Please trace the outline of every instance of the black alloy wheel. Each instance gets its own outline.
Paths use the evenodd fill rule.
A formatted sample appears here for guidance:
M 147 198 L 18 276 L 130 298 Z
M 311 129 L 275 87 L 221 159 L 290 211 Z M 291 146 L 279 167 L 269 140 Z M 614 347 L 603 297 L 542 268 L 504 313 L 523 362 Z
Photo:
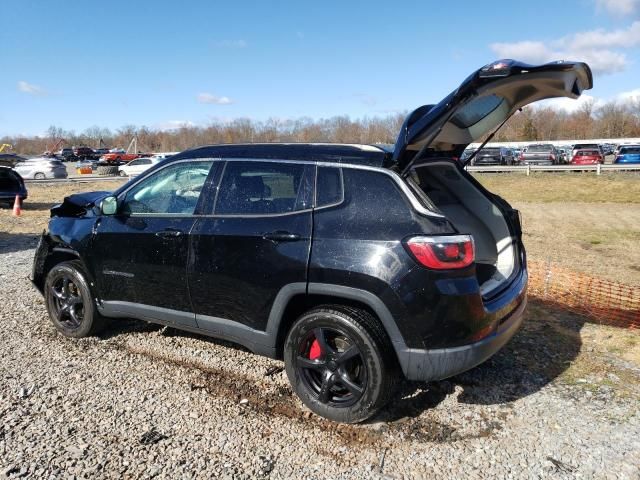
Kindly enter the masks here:
M 378 319 L 365 310 L 343 305 L 329 305 L 315 308 L 301 315 L 292 326 L 286 338 L 283 351 L 286 373 L 293 389 L 305 405 L 316 414 L 331 420 L 344 423 L 358 423 L 370 418 L 386 405 L 394 391 L 397 378 L 397 359 L 391 343 Z
M 88 277 L 80 261 L 64 262 L 54 266 L 47 275 L 44 288 L 44 296 L 50 319 L 58 331 L 67 337 L 80 338 L 97 333 L 103 327 L 103 319 L 96 310 L 87 279 Z
M 61 323 L 71 329 L 77 329 L 82 323 L 84 316 L 84 305 L 86 300 L 83 297 L 82 293 L 70 275 L 66 274 L 61 274 L 49 287 L 49 295 L 53 301 L 52 310 L 57 322 Z
M 296 367 L 298 374 L 307 388 L 313 392 L 320 403 L 336 406 L 350 406 L 357 402 L 362 396 L 366 387 L 367 371 L 357 344 L 344 333 L 334 328 L 316 327 L 308 333 L 307 337 L 301 342 L 296 361 Z

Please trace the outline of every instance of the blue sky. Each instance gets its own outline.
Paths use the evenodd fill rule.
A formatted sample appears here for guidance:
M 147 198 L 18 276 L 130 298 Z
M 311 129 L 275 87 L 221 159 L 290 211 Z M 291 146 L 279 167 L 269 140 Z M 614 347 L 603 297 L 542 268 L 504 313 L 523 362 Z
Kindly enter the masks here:
M 596 72 L 594 89 L 587 93 L 597 101 L 640 95 L 640 0 L 616 0 L 453 2 L 364 2 L 240 1 L 61 1 L 3 0 L 0 36 L 0 135 L 43 134 L 50 125 L 77 131 L 96 125 L 113 129 L 129 124 L 166 128 L 185 122 L 198 125 L 244 117 L 258 120 L 347 115 L 352 117 L 381 116 L 438 101 L 474 70 L 495 59 L 507 57 L 536 62 L 563 58 L 589 61 Z M 559 108 L 573 108 L 577 103 L 558 102 Z

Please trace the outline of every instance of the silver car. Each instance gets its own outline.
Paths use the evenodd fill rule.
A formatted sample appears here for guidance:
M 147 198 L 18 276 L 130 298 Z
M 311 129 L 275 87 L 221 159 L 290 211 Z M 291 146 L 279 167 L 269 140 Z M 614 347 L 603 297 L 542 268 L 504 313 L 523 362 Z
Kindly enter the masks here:
M 51 179 L 67 178 L 68 174 L 66 168 L 63 163 L 59 160 L 46 157 L 37 157 L 18 163 L 13 169 L 25 179 L 34 179 L 38 180 Z

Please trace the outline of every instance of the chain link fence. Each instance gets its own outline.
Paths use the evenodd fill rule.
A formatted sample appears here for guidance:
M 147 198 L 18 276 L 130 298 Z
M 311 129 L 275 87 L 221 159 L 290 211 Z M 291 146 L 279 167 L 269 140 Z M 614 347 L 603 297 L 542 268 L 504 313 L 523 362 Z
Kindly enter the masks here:
M 567 269 L 551 262 L 528 261 L 529 275 L 529 296 L 553 304 L 558 308 L 586 316 L 598 323 L 634 329 L 640 329 L 640 286 L 628 285 L 603 279 Z

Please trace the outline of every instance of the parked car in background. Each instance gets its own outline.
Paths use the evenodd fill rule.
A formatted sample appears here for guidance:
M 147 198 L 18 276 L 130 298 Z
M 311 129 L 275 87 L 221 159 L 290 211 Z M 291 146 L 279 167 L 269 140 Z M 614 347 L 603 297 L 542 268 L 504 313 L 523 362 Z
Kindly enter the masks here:
M 512 165 L 514 161 L 512 150 L 505 147 L 485 147 L 476 154 L 472 161 L 472 165 Z
M 8 167 L 0 166 L 0 204 L 7 205 L 11 205 L 15 200 L 16 194 L 22 202 L 27 198 L 28 194 L 25 184 L 19 173 Z
M 520 156 L 522 152 L 522 149 L 512 149 L 513 154 L 514 164 L 516 164 L 520 163 Z
M 573 145 L 573 147 L 571 153 L 571 159 L 573 159 L 573 157 L 578 150 L 585 149 L 589 149 L 591 150 L 596 149 L 603 153 L 603 152 L 600 145 L 595 143 L 580 143 Z
M 106 154 L 109 153 L 109 149 L 105 148 L 96 148 L 98 149 L 94 149 L 94 157 L 98 160 L 101 156 Z
M 4 166 L 12 168 L 19 163 L 24 161 L 27 159 L 15 154 L 0 154 L 0 166 Z
M 103 162 L 119 165 L 124 162 L 128 162 L 135 159 L 139 158 L 143 156 L 143 154 L 131 153 L 127 153 L 123 151 L 111 151 L 105 154 L 100 157 L 100 161 Z
M 465 163 L 470 156 L 477 150 L 473 148 L 469 148 L 471 149 L 465 149 L 461 155 L 459 160 L 461 161 L 459 162 Z
M 623 163 L 640 163 L 640 145 L 621 145 L 619 148 L 615 158 L 614 163 L 620 164 Z
M 157 152 L 159 153 L 155 153 L 148 158 L 159 159 L 165 159 L 170 157 L 179 153 L 180 152 Z
M 568 145 L 563 145 L 555 147 L 557 152 L 558 152 L 558 163 L 565 164 L 567 164 L 571 162 L 571 158 L 572 146 Z
M 531 144 L 520 154 L 520 163 L 531 165 L 553 165 L 558 163 L 558 153 L 552 144 Z
M 604 157 L 599 149 L 580 149 L 575 152 L 571 161 L 571 164 L 577 165 L 602 164 L 604 163 Z
M 56 152 L 54 152 L 54 156 L 63 161 L 73 161 L 77 159 L 74 153 L 72 148 L 62 148 L 62 149 Z
M 310 410 L 333 421 L 355 423 L 374 416 L 392 397 L 399 378 L 428 382 L 454 376 L 487 360 L 510 340 L 523 322 L 528 278 L 519 213 L 503 199 L 489 192 L 464 169 L 458 158 L 468 144 L 490 133 L 520 108 L 543 98 L 576 97 L 593 86 L 591 71 L 585 63 L 557 62 L 536 66 L 501 59 L 473 73 L 452 93 L 432 108 L 419 107 L 405 119 L 393 149 L 370 145 L 286 144 L 214 145 L 185 151 L 158 164 L 113 192 L 87 192 L 69 196 L 51 211 L 51 219 L 35 253 L 31 280 L 43 295 L 50 320 L 61 334 L 75 339 L 93 334 L 107 318 L 136 318 L 237 342 L 256 353 L 282 359 L 292 388 Z
M 32 179 L 41 180 L 48 179 L 67 178 L 67 171 L 65 165 L 58 159 L 47 157 L 35 157 L 20 163 L 13 169 L 20 174 L 20 176 L 25 179 Z
M 83 160 L 79 160 L 76 164 L 76 169 L 87 167 L 89 167 L 93 170 L 97 170 L 96 169 L 98 165 L 98 160 L 92 159 L 87 159 Z
M 121 176 L 136 176 L 142 173 L 154 165 L 160 162 L 163 159 L 150 157 L 146 157 L 144 158 L 140 158 L 133 160 L 125 165 L 119 167 L 118 174 Z
M 95 154 L 94 155 L 94 150 L 90 148 L 85 146 L 81 146 L 77 147 L 73 146 L 72 150 L 75 157 L 81 160 L 88 159 L 93 159 Z

